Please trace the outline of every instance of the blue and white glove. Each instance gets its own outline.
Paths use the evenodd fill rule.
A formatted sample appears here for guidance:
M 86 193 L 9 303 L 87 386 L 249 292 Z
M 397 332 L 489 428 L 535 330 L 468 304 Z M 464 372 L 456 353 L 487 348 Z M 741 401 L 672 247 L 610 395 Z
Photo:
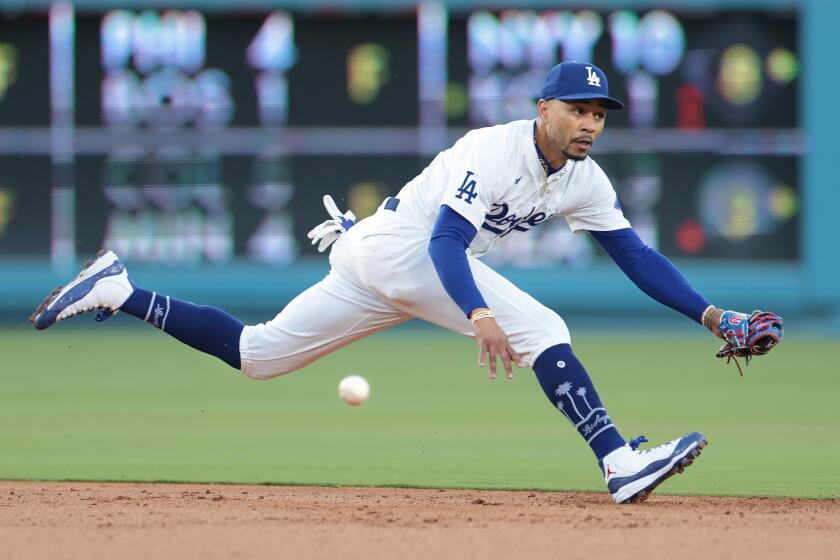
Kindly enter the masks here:
M 332 218 L 320 224 L 307 233 L 307 237 L 312 240 L 311 245 L 318 245 L 317 250 L 323 252 L 356 223 L 356 217 L 352 211 L 341 212 L 330 195 L 325 195 L 323 198 L 324 205 L 328 213 Z

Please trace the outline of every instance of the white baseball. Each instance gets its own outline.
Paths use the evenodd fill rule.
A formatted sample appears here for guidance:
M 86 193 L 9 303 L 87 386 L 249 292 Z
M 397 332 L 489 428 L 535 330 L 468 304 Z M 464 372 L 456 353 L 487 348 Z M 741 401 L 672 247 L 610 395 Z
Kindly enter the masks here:
M 338 391 L 341 399 L 348 404 L 356 406 L 362 404 L 368 399 L 370 392 L 370 385 L 363 377 L 356 375 L 350 375 L 341 380 Z

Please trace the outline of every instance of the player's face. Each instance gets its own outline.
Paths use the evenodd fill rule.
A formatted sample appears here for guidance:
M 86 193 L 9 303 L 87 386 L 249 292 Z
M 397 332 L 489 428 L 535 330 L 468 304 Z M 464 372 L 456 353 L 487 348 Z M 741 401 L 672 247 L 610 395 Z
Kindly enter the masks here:
M 596 139 L 603 132 L 607 111 L 598 100 L 565 101 L 553 99 L 547 101 L 541 100 L 539 106 L 539 113 L 544 122 L 548 141 L 553 150 L 561 153 L 567 158 L 573 160 L 582 160 L 587 157 Z

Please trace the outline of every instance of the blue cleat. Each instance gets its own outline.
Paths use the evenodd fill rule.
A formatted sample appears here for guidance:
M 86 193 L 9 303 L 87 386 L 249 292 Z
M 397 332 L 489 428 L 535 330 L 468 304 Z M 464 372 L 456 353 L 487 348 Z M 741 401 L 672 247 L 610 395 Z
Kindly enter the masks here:
M 103 320 L 116 313 L 133 291 L 134 287 L 129 280 L 125 267 L 113 252 L 104 250 L 97 253 L 97 258 L 87 262 L 79 275 L 66 286 L 57 288 L 50 294 L 31 316 L 30 320 L 36 329 L 42 330 L 51 326 L 56 322 L 88 311 L 102 310 L 97 316 L 97 320 Z
M 637 451 L 637 440 L 633 440 L 628 444 L 610 453 L 602 459 L 601 464 L 609 491 L 616 503 L 636 503 L 644 501 L 653 490 L 664 481 L 675 474 L 680 473 L 699 455 L 708 442 L 700 432 L 692 432 L 680 438 L 648 450 Z M 647 441 L 642 435 L 638 441 Z

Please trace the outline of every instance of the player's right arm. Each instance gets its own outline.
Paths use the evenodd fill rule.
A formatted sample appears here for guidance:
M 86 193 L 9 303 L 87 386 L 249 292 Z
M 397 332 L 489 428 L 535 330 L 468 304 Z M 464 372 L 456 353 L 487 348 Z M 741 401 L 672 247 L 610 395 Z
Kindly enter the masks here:
M 488 360 L 491 380 L 496 377 L 496 357 L 501 358 L 508 379 L 513 377 L 511 362 L 521 364 L 521 358 L 511 347 L 506 335 L 498 324 L 475 283 L 466 253 L 493 202 L 501 193 L 494 192 L 500 184 L 495 178 L 501 174 L 494 167 L 505 164 L 495 152 L 495 147 L 468 135 L 453 146 L 448 163 L 449 178 L 445 189 L 438 216 L 430 239 L 429 252 L 438 275 L 444 288 L 453 300 L 472 321 L 476 340 L 480 347 L 479 364 L 482 368 Z
M 429 253 L 442 284 L 447 293 L 472 321 L 476 340 L 479 345 L 479 366 L 483 367 L 489 361 L 490 379 L 496 379 L 496 357 L 501 358 L 506 375 L 509 380 L 513 377 L 511 362 L 522 365 L 521 358 L 512 348 L 505 333 L 498 324 L 477 287 L 466 254 L 466 250 L 477 233 L 477 229 L 465 218 L 446 205 L 442 205 L 433 230 L 429 246 Z

